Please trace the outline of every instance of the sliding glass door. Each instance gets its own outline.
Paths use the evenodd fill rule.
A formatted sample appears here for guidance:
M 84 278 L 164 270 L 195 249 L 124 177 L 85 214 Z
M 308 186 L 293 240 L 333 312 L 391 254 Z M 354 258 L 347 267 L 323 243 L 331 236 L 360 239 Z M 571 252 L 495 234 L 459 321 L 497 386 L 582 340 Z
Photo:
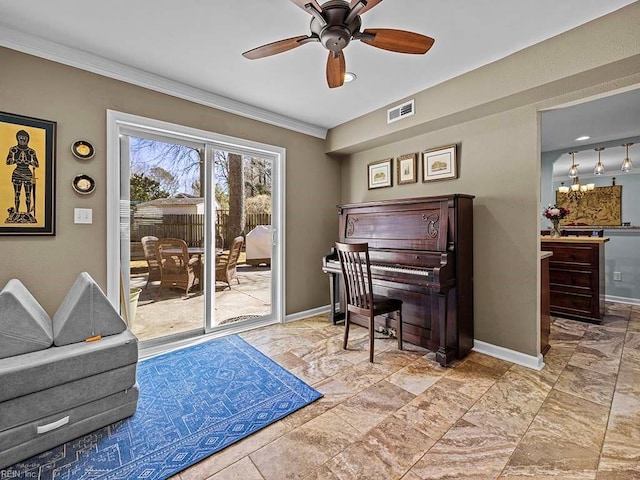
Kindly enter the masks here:
M 283 320 L 283 281 L 282 250 L 284 150 L 276 148 L 110 111 L 109 133 L 110 155 L 118 164 L 109 170 L 110 184 L 118 187 L 110 190 L 108 225 L 118 225 L 116 238 L 110 228 L 108 258 L 117 258 L 118 269 L 108 269 L 108 296 L 120 309 L 139 339 L 154 344 L 208 333 L 238 331 L 251 327 Z

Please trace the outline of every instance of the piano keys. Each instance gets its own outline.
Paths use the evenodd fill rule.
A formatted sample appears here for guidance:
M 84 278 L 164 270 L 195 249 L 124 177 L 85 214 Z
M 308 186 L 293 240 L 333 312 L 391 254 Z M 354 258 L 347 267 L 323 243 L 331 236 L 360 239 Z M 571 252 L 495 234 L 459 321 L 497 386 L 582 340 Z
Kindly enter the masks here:
M 404 340 L 436 351 L 436 358 L 443 366 L 466 355 L 473 345 L 473 196 L 457 194 L 439 196 L 339 205 L 339 241 L 349 243 L 368 242 L 374 292 L 403 300 L 403 320 Z M 334 322 L 344 318 L 343 308 L 339 311 L 334 310 L 338 299 L 338 280 L 341 274 L 337 256 L 333 250 L 323 258 L 323 271 L 330 275 L 330 287 L 332 311 L 331 316 Z M 376 324 L 397 330 L 396 318 L 391 316 L 376 318 Z M 367 324 L 354 315 L 354 323 Z

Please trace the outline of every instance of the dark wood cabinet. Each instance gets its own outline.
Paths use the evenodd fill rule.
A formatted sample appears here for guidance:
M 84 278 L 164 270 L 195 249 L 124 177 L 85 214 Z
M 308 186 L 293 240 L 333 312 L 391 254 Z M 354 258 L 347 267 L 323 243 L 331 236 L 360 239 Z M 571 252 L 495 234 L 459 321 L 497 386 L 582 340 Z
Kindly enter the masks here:
M 565 237 L 553 239 L 543 237 L 541 249 L 554 253 L 549 260 L 549 277 L 550 307 L 551 315 L 596 323 L 600 323 L 604 314 L 605 280 L 605 257 L 604 244 L 610 239 L 602 237 Z
M 540 281 L 541 285 L 540 302 L 540 351 L 544 356 L 550 347 L 549 341 L 550 335 L 550 302 L 549 279 L 549 263 L 552 252 L 546 251 L 541 253 L 540 262 L 541 260 L 541 274 Z

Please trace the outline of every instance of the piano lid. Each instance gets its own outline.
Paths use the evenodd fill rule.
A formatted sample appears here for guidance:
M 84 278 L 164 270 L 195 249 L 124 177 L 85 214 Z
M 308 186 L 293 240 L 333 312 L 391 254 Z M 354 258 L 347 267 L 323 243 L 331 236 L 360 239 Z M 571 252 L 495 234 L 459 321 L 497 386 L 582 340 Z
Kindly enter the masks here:
M 443 252 L 447 250 L 449 197 L 411 199 L 401 202 L 377 202 L 340 206 L 340 240 L 350 243 L 368 242 L 370 248 L 379 249 L 398 249 L 438 251 Z

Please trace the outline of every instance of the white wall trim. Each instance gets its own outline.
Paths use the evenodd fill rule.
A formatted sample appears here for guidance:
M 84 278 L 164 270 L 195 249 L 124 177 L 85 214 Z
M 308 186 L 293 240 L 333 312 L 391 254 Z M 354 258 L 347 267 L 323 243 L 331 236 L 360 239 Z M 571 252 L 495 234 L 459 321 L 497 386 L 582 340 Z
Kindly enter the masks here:
M 502 347 L 491 344 L 474 339 L 474 346 L 472 350 L 487 355 L 507 361 L 529 368 L 541 371 L 544 366 L 543 356 L 540 354 L 536 357 Z
M 234 114 L 315 137 L 325 139 L 327 134 L 326 128 L 304 122 L 199 89 L 113 61 L 31 35 L 30 35 L 0 25 L 0 46 L 1 46 L 114 79 Z
M 613 296 L 609 295 L 605 295 L 605 301 L 619 303 L 635 305 L 640 305 L 640 299 L 623 297 Z
M 309 317 L 313 316 L 327 313 L 331 310 L 329 305 L 319 307 L 304 311 L 286 315 L 285 319 L 285 323 L 291 322 L 303 319 Z

